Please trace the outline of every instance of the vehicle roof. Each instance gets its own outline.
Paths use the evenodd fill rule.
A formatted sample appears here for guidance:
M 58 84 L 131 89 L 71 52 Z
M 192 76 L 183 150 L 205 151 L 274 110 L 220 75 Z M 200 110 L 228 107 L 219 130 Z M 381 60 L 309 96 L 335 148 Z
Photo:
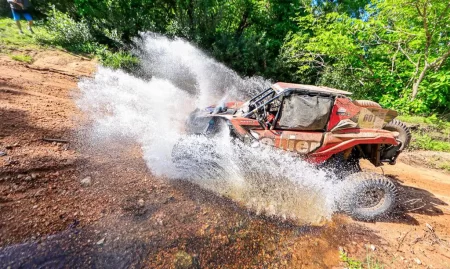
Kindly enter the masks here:
M 277 91 L 281 92 L 288 89 L 294 89 L 305 90 L 313 92 L 320 92 L 333 94 L 338 95 L 350 95 L 353 93 L 345 91 L 331 88 L 323 86 L 318 86 L 301 84 L 287 83 L 283 82 L 279 82 L 277 83 L 272 85 L 272 88 Z

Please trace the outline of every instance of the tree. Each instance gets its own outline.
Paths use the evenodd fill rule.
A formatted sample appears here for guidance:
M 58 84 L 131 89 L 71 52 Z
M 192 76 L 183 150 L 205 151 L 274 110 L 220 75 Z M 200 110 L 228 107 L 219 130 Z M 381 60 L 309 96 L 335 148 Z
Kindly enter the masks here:
M 297 18 L 300 31 L 290 34 L 284 43 L 281 56 L 293 78 L 307 82 L 332 86 L 353 91 L 357 97 L 371 98 L 391 107 L 407 112 L 425 113 L 432 110 L 443 111 L 450 105 L 450 98 L 448 94 L 448 84 L 441 82 L 448 77 L 446 73 L 448 69 L 447 60 L 450 55 L 449 22 L 449 3 L 442 0 L 424 0 L 420 1 L 402 0 L 383 0 L 366 7 L 364 18 L 356 18 L 344 12 L 314 12 L 314 7 L 311 14 Z
M 411 63 L 414 69 L 411 76 L 412 87 L 412 91 L 411 95 L 412 99 L 416 98 L 421 84 L 430 70 L 437 71 L 444 65 L 450 55 L 450 30 L 449 26 L 450 16 L 450 2 L 447 0 L 387 0 L 379 2 L 377 7 L 380 11 L 376 18 L 384 23 L 386 32 L 382 41 L 389 44 L 404 55 Z

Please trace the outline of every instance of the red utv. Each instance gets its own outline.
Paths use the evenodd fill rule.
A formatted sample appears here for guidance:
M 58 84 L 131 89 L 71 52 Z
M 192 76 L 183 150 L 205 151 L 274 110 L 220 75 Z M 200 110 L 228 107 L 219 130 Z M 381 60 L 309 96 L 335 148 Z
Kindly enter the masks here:
M 378 167 L 386 163 L 394 165 L 400 153 L 408 146 L 411 136 L 407 127 L 401 122 L 395 119 L 397 112 L 383 108 L 375 102 L 363 100 L 355 101 L 349 98 L 350 92 L 325 87 L 279 82 L 245 102 L 231 102 L 192 112 L 187 123 L 187 133 L 210 136 L 216 134 L 224 122 L 228 125 L 231 136 L 251 145 L 256 142 L 298 154 L 304 159 L 320 166 L 328 166 L 346 180 L 350 180 L 354 182 L 339 205 L 342 210 L 356 219 L 373 220 L 388 215 L 395 206 L 398 199 L 398 192 L 395 184 L 387 177 L 374 173 L 361 172 L 359 161 L 362 157 Z

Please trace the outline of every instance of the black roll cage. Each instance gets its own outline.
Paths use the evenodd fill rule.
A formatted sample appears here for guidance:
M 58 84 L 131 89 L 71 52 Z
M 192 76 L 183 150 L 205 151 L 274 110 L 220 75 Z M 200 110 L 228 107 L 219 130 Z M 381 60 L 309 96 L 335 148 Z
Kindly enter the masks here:
M 320 92 L 301 89 L 297 89 L 289 88 L 277 93 L 278 92 L 271 87 L 255 96 L 249 100 L 249 112 L 243 116 L 246 118 L 249 118 L 254 115 L 260 124 L 263 129 L 268 129 L 267 123 L 264 121 L 266 116 L 266 106 L 276 100 L 280 98 L 280 105 L 278 109 L 275 117 L 272 124 L 270 124 L 270 129 L 273 130 L 281 115 L 281 110 L 284 99 L 292 94 L 299 94 L 311 96 L 317 96 L 333 98 L 333 99 L 337 96 L 341 96 L 331 93 Z M 267 97 L 270 97 L 270 99 L 264 102 Z M 334 104 L 334 102 L 331 103 Z

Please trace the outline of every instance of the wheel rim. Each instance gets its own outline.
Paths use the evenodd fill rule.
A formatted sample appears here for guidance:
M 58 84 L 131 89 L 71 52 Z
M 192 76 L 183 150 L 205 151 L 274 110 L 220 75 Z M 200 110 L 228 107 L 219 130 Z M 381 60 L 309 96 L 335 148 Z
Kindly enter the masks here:
M 385 190 L 381 188 L 370 188 L 368 189 L 367 189 L 358 196 L 357 199 L 356 203 L 357 207 L 361 208 L 362 209 L 376 209 L 380 207 L 381 207 L 384 202 L 386 194 Z

